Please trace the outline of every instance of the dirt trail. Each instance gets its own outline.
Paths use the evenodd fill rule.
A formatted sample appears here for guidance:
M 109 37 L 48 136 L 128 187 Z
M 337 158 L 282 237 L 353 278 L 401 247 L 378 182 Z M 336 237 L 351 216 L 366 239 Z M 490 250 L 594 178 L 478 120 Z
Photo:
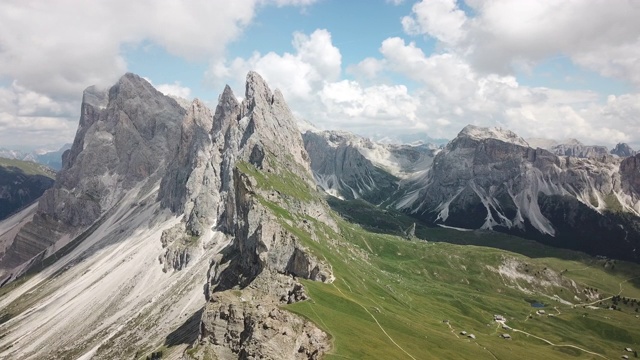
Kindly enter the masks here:
M 416 358 L 409 353 L 397 343 L 391 337 L 381 325 L 373 314 L 364 306 L 358 302 L 351 298 L 345 294 L 336 286 L 334 281 L 332 285 L 346 298 L 363 308 L 373 319 L 381 330 L 390 341 L 397 347 L 413 360 L 417 360 Z
M 540 337 L 518 329 L 512 328 L 512 331 L 522 333 L 528 336 L 530 336 L 540 340 L 546 343 L 551 346 L 560 347 L 567 347 L 576 349 L 605 359 L 609 359 L 608 358 L 601 354 L 593 352 L 577 346 L 573 345 L 571 345 L 555 344 L 548 340 Z

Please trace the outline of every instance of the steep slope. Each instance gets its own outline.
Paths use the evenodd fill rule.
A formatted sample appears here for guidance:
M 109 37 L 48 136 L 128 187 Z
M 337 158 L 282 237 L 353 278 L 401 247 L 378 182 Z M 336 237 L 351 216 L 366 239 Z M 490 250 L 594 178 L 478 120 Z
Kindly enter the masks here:
M 621 168 L 633 167 L 609 156 L 598 159 L 583 159 L 572 157 L 559 157 L 543 149 L 533 149 L 511 132 L 476 128 L 468 126 L 437 155 L 426 177 L 409 185 L 399 194 L 401 198 L 395 202 L 395 207 L 407 211 L 424 220 L 449 226 L 474 229 L 498 229 L 520 232 L 557 246 L 574 248 L 592 253 L 639 261 L 636 250 L 640 245 L 638 218 L 640 211 L 640 193 L 629 184 L 636 182 L 636 174 L 621 175 Z M 609 241 L 601 240 L 605 235 Z
M 38 198 L 49 188 L 53 185 L 55 175 L 51 170 L 33 163 L 10 159 L 0 158 L 0 221 L 33 202 Z
M 65 156 L 65 165 L 55 185 L 35 209 L 4 227 L 15 232 L 14 222 L 21 227 L 4 259 L 8 275 L 2 283 L 9 293 L 1 298 L 0 357 L 35 359 L 49 358 L 116 359 L 141 356 L 165 345 L 179 353 L 199 338 L 198 351 L 222 357 L 317 358 L 329 348 L 328 336 L 309 321 L 281 310 L 279 305 L 307 298 L 297 277 L 329 282 L 333 280 L 330 267 L 307 252 L 293 229 L 311 217 L 329 228 L 336 227 L 314 185 L 303 143 L 292 116 L 279 91 L 272 92 L 258 74 L 249 73 L 243 103 L 239 103 L 227 86 L 214 113 L 196 99 L 186 110 L 133 74 L 126 75 L 106 93 L 91 88 L 85 91 L 79 128 L 72 148 Z M 283 222 L 271 209 L 286 208 L 301 219 L 299 223 Z M 273 340 L 273 333 L 264 324 L 293 327 Z M 273 176 L 289 179 L 285 187 L 264 187 Z M 58 237 L 44 238 L 45 231 Z
M 316 181 L 321 189 L 334 196 L 349 199 L 361 198 L 376 204 L 386 201 L 390 194 L 397 190 L 399 181 L 415 176 L 422 170 L 429 167 L 437 149 L 427 145 L 408 145 L 380 144 L 345 132 L 329 131 L 307 131 L 303 136 L 305 147 L 310 156 L 311 165 Z

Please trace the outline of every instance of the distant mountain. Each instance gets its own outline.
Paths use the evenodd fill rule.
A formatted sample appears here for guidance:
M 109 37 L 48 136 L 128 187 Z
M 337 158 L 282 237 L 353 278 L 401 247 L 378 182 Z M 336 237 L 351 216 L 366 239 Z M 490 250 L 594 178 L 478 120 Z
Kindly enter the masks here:
M 609 156 L 600 156 L 587 159 L 570 156 L 562 158 L 544 149 L 534 149 L 512 132 L 472 127 L 468 126 L 437 155 L 427 176 L 419 181 L 407 185 L 394 206 L 436 224 L 473 229 L 493 229 L 525 234 L 544 242 L 598 254 L 639 261 L 640 255 L 636 250 L 640 245 L 640 190 L 634 185 L 640 175 L 631 171 L 633 158 L 622 161 Z M 578 154 L 581 145 L 576 143 L 564 153 Z M 566 145 L 555 145 L 556 150 Z
M 345 199 L 364 199 L 375 204 L 383 202 L 398 189 L 398 185 L 401 180 L 417 176 L 430 166 L 434 156 L 439 150 L 436 146 L 423 144 L 415 145 L 381 144 L 346 132 L 332 131 L 307 131 L 303 136 L 305 147 L 309 155 L 315 179 L 319 187 L 330 194 Z
M 0 157 L 19 160 L 35 162 L 39 163 L 57 171 L 62 168 L 62 156 L 65 151 L 71 148 L 71 144 L 65 144 L 58 150 L 53 151 L 43 150 L 39 150 L 28 152 L 6 149 L 0 149 Z
M 577 139 L 566 139 L 561 141 L 543 138 L 530 138 L 526 140 L 530 147 L 548 150 L 553 153 L 560 156 L 568 156 L 582 158 L 590 158 L 607 156 L 609 154 L 609 150 L 605 146 L 595 145 L 585 145 Z
M 491 229 L 523 235 L 550 244 L 640 262 L 640 186 L 635 185 L 640 179 L 640 173 L 633 171 L 636 158 L 623 159 L 611 156 L 604 147 L 582 145 L 578 140 L 569 140 L 562 144 L 553 142 L 531 141 L 540 145 L 550 146 L 550 150 L 531 147 L 529 142 L 508 130 L 493 128 L 483 128 L 470 125 L 464 128 L 442 151 L 413 148 L 420 156 L 403 157 L 381 144 L 363 140 L 346 133 L 305 134 L 305 145 L 310 155 L 313 170 L 320 187 L 335 196 L 346 198 L 358 198 L 403 211 L 430 224 L 469 229 Z M 414 164 L 407 159 L 420 159 Z
M 620 157 L 626 157 L 633 156 L 639 152 L 633 150 L 628 144 L 624 143 L 618 143 L 610 152 L 611 154 L 616 155 Z
M 62 159 L 63 153 L 71 148 L 71 144 L 64 144 L 59 150 L 43 152 L 35 154 L 34 159 L 35 157 L 35 162 L 45 165 L 56 171 L 60 170 L 62 167 Z
M 30 162 L 12 159 L 0 158 L 0 220 L 4 219 L 17 211 L 30 204 L 40 197 L 43 193 L 53 185 L 55 174 L 47 168 L 41 165 Z

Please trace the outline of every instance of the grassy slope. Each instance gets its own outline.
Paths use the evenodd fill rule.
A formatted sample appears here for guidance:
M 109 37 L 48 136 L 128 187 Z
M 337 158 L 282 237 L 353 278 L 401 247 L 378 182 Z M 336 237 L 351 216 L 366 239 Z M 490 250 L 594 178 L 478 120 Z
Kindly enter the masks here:
M 17 160 L 15 159 L 0 158 L 0 166 L 8 169 L 15 168 L 19 170 L 26 175 L 40 175 L 48 177 L 54 179 L 56 174 L 51 170 L 44 166 L 33 162 Z
M 589 359 L 599 357 L 574 348 L 550 346 L 539 339 L 511 331 L 514 340 L 503 340 L 498 335 L 504 332 L 492 319 L 494 314 L 504 314 L 508 319 L 508 325 L 546 339 L 556 344 L 574 345 L 610 358 L 619 358 L 624 347 L 640 348 L 640 321 L 630 307 L 621 311 L 593 310 L 561 304 L 541 294 L 554 295 L 576 302 L 570 289 L 555 287 L 545 288 L 522 281 L 514 282 L 504 278 L 488 267 L 496 268 L 507 258 L 513 258 L 530 265 L 532 269 L 550 268 L 559 272 L 568 270 L 564 275 L 585 286 L 596 287 L 604 295 L 621 294 L 628 297 L 640 298 L 638 283 L 628 278 L 640 273 L 640 266 L 619 262 L 614 270 L 604 269 L 601 262 L 579 253 L 551 248 L 530 241 L 495 233 L 465 233 L 447 229 L 417 227 L 416 235 L 437 242 L 411 241 L 384 232 L 398 233 L 411 222 L 398 214 L 377 212 L 365 204 L 351 203 L 348 213 L 351 220 L 365 223 L 363 227 L 338 218 L 341 234 L 310 218 L 306 219 L 314 224 L 319 241 L 313 241 L 308 233 L 287 224 L 297 216 L 274 204 L 266 204 L 283 219 L 283 225 L 302 239 L 318 257 L 325 258 L 332 264 L 336 280 L 333 284 L 304 281 L 312 300 L 286 306 L 290 310 L 307 317 L 333 336 L 334 348 L 327 358 L 427 359 L 432 358 L 502 359 L 519 358 L 565 359 L 571 357 Z M 290 177 L 285 178 L 289 186 L 285 186 L 277 176 L 261 174 L 259 185 L 271 189 L 295 189 L 286 192 L 293 196 L 303 187 Z M 524 300 L 533 298 L 547 303 L 546 311 L 557 316 L 528 316 L 536 311 Z M 475 334 L 478 339 L 472 340 L 457 334 L 463 330 Z M 249 166 L 242 171 L 255 174 Z M 518 286 L 532 292 L 527 295 Z

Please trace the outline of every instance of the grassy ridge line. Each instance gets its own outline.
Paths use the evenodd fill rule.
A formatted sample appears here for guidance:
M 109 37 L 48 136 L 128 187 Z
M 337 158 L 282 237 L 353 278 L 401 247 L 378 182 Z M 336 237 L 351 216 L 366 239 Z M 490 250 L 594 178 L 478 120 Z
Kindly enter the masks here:
M 22 172 L 26 175 L 40 175 L 45 176 L 52 179 L 55 179 L 55 172 L 43 165 L 34 162 L 3 158 L 0 157 L 0 166 L 9 169 L 17 169 Z

